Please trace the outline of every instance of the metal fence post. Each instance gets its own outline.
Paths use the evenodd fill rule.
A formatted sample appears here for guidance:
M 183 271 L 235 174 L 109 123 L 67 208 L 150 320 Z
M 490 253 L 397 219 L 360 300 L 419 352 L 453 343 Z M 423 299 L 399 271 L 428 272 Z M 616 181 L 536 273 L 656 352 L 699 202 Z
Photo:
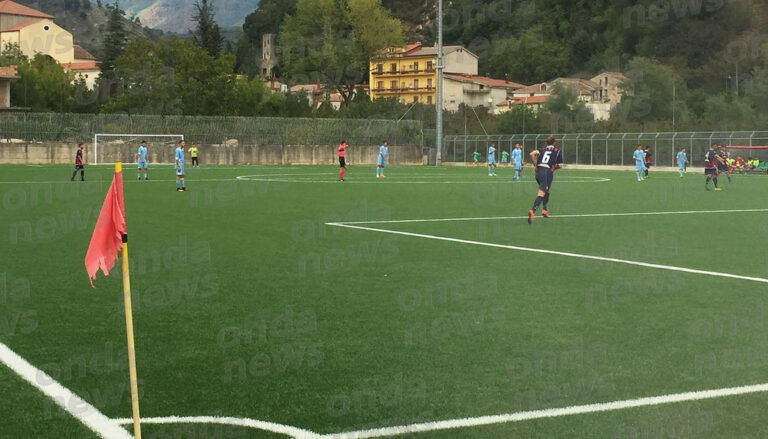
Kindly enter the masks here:
M 578 156 L 579 158 L 579 154 L 580 134 L 577 134 L 576 139 L 576 146 L 575 163 L 577 164 L 579 163 Z
M 621 166 L 625 165 L 624 164 L 624 157 L 625 139 L 627 133 L 623 133 L 623 135 L 621 141 Z

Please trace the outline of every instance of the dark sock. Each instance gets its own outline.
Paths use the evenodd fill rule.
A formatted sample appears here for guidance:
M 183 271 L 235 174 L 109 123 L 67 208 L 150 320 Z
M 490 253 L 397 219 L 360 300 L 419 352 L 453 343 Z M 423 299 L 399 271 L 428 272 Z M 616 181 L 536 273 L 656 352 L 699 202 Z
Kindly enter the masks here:
M 712 177 L 708 176 L 706 178 L 705 186 L 708 186 L 709 182 L 710 182 L 711 178 Z
M 713 180 L 715 188 L 718 188 L 718 178 L 716 177 L 714 177 Z
M 84 172 L 85 171 L 81 170 L 81 178 L 84 182 Z
M 71 178 L 71 180 L 75 180 L 74 179 L 77 173 L 77 170 L 75 170 L 72 175 Z
M 543 199 L 543 209 L 546 210 L 547 210 L 547 207 L 549 199 L 550 194 L 548 192 Z
M 539 196 L 537 196 L 534 202 L 532 209 L 535 212 L 537 210 L 543 199 L 543 197 Z

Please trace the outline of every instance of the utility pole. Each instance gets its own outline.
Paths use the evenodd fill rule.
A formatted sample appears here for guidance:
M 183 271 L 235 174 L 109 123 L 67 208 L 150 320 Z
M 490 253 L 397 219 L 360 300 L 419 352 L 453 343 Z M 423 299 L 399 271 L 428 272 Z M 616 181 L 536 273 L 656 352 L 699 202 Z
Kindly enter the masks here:
M 438 11 L 437 15 L 438 27 L 437 52 L 437 80 L 436 113 L 436 166 L 441 166 L 442 160 L 443 122 L 442 116 L 443 116 L 443 45 L 443 0 L 438 0 Z
M 672 131 L 675 132 L 676 130 L 676 84 L 673 79 L 673 104 L 672 127 Z

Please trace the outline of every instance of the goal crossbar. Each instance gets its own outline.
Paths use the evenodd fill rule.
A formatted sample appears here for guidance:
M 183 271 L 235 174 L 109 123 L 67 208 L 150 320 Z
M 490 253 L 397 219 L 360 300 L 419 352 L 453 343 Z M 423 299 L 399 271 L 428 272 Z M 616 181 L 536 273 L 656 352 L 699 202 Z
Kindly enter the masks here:
M 94 146 L 93 163 L 94 165 L 98 164 L 98 143 L 100 138 L 131 137 L 143 137 L 166 138 L 178 138 L 181 140 L 185 140 L 183 134 L 135 134 L 131 133 L 127 134 L 105 133 L 99 133 L 94 135 Z

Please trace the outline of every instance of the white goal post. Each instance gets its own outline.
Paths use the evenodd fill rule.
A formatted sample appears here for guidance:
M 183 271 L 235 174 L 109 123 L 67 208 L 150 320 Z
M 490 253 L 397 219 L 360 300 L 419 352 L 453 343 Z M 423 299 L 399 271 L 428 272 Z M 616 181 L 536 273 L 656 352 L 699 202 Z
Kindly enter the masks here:
M 100 139 L 117 138 L 129 138 L 133 139 L 138 138 L 176 138 L 180 140 L 184 140 L 184 134 L 113 134 L 99 133 L 94 135 L 94 147 L 92 164 L 96 165 L 100 163 L 98 162 L 99 142 Z

